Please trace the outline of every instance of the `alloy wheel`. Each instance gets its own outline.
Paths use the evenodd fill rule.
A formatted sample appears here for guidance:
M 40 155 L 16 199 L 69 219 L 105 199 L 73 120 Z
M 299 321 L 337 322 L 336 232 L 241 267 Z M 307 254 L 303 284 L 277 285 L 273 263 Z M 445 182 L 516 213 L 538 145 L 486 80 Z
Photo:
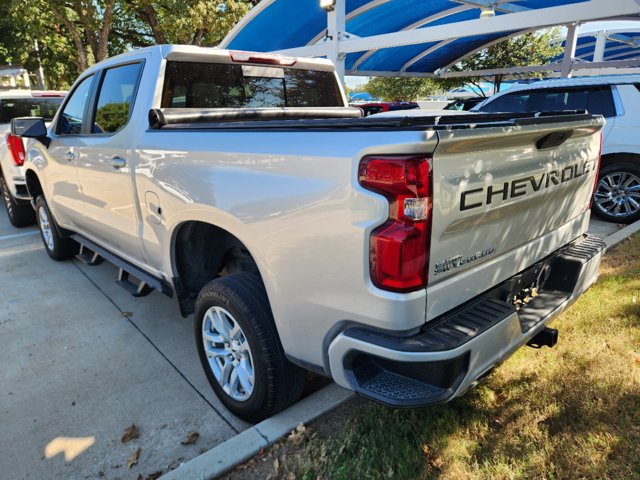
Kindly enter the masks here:
M 613 217 L 623 218 L 636 214 L 640 209 L 640 177 L 628 172 L 621 171 L 611 173 L 599 179 L 594 196 L 595 206 L 604 213 Z
M 253 357 L 249 344 L 242 329 L 237 321 L 230 312 L 220 306 L 212 306 L 204 315 L 202 325 L 202 339 L 209 366 L 215 378 L 222 388 L 233 400 L 241 402 L 247 400 L 253 392 L 255 379 Z
M 45 244 L 50 251 L 54 251 L 54 243 L 53 234 L 46 210 L 42 206 L 38 210 L 38 215 L 40 228 Z

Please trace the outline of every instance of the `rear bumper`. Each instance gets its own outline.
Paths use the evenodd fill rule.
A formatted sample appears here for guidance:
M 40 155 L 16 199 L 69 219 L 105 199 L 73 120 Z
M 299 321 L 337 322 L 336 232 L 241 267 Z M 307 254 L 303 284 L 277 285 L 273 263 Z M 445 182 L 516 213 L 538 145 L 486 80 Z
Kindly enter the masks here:
M 23 167 L 11 166 L 8 168 L 3 169 L 5 182 L 8 187 L 11 194 L 16 200 L 28 202 L 30 198 L 27 190 Z
M 331 343 L 328 350 L 332 378 L 340 385 L 371 399 L 396 407 L 409 407 L 439 404 L 455 398 L 474 386 L 496 366 L 505 360 L 516 350 L 545 328 L 546 324 L 563 311 L 597 280 L 600 261 L 605 245 L 599 238 L 585 235 L 529 268 L 467 303 L 428 323 L 417 335 L 410 337 L 398 337 L 357 327 L 345 329 Z M 537 284 L 539 294 L 513 306 L 513 293 Z

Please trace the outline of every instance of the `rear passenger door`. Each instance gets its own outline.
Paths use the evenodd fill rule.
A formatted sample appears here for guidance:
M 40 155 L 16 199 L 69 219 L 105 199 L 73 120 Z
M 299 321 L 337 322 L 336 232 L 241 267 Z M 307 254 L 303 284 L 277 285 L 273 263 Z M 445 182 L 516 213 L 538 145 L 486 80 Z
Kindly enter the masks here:
M 109 67 L 100 72 L 89 118 L 89 132 L 84 141 L 84 146 L 78 153 L 76 167 L 84 205 L 83 231 L 86 235 L 129 260 L 138 261 L 142 259 L 138 230 L 139 215 L 133 189 L 133 180 L 132 130 L 136 127 L 128 125 L 143 67 L 143 61 L 135 62 Z

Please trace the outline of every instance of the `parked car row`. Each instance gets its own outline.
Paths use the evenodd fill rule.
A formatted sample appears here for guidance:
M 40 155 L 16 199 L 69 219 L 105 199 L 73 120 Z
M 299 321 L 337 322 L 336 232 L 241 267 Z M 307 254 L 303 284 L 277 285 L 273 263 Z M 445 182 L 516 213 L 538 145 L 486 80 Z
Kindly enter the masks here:
M 65 92 L 49 91 L 9 90 L 11 91 L 0 91 L 0 192 L 11 224 L 17 227 L 22 227 L 35 223 L 35 215 L 26 186 L 23 164 L 25 159 L 25 147 L 22 139 L 10 133 L 10 122 L 13 117 L 35 116 L 44 118 L 46 122 L 51 121 L 65 96 Z

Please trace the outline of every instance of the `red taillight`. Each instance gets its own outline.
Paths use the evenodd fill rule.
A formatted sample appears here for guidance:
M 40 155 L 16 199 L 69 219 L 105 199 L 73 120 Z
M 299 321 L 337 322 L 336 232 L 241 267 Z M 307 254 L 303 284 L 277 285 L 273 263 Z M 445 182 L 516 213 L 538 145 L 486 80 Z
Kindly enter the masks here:
M 599 178 L 599 173 L 600 169 L 602 152 L 603 139 L 602 130 L 600 133 L 600 142 L 598 158 L 595 166 L 596 172 L 592 192 L 589 203 L 589 209 L 591 209 Z
M 387 221 L 372 232 L 370 239 L 370 274 L 373 284 L 382 289 L 400 292 L 408 292 L 418 290 L 427 285 L 431 224 L 431 159 L 426 157 L 406 156 L 376 156 L 363 158 L 359 167 L 359 182 L 365 188 L 383 195 L 389 200 L 389 216 Z
M 21 137 L 19 137 L 8 133 L 7 138 L 7 142 L 8 148 L 11 153 L 14 162 L 16 166 L 21 166 L 24 164 L 25 156 L 25 152 Z
M 234 51 L 230 53 L 230 58 L 233 62 L 240 63 L 250 63 L 267 65 L 286 66 L 292 66 L 297 62 L 296 58 L 273 55 L 268 55 L 258 54 L 251 52 Z

